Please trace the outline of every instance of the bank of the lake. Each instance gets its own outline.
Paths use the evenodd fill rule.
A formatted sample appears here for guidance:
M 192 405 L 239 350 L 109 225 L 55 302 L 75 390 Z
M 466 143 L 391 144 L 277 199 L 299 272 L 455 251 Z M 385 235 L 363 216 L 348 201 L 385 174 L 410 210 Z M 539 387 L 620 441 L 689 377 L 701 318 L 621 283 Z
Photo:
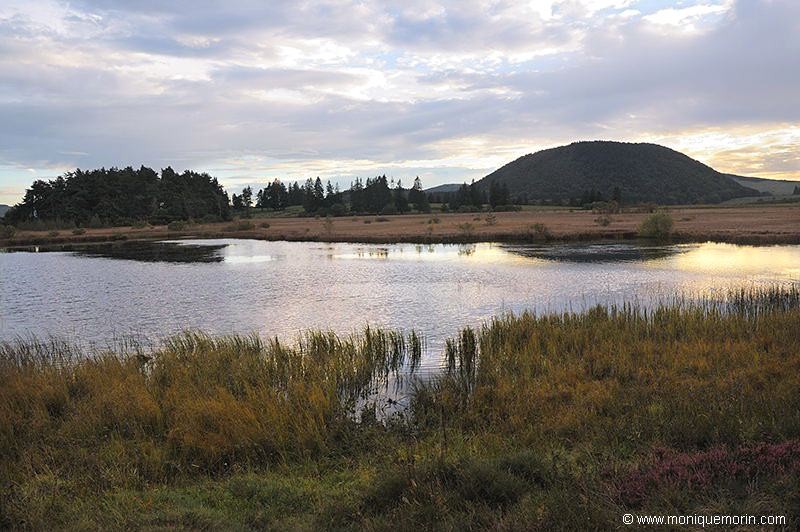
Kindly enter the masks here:
M 393 409 L 373 393 L 384 388 L 396 368 L 416 363 L 420 349 L 414 337 L 372 330 L 347 337 L 311 332 L 295 345 L 246 337 L 179 336 L 150 353 L 125 352 L 85 353 L 67 344 L 24 341 L 0 346 L 0 525 L 4 528 L 55 529 L 129 529 L 133 528 L 314 530 L 321 529 L 418 530 L 422 529 L 577 530 L 618 528 L 624 514 L 731 515 L 785 515 L 785 529 L 797 529 L 800 477 L 800 295 L 796 288 L 729 293 L 724 307 L 712 303 L 663 307 L 655 311 L 597 308 L 584 313 L 499 318 L 480 330 L 464 329 L 445 348 L 448 366 L 441 378 L 420 380 L 406 396 L 405 409 L 387 419 L 379 414 Z
M 77 235 L 68 229 L 49 231 L 19 231 L 10 239 L 0 239 L 0 247 L 76 242 L 104 242 L 124 239 L 205 238 L 248 238 L 268 240 L 385 243 L 523 242 L 530 241 L 588 241 L 600 239 L 633 239 L 638 237 L 638 228 L 649 213 L 625 212 L 605 217 L 588 211 L 550 208 L 531 208 L 516 212 L 478 213 L 439 213 L 385 216 L 354 216 L 330 218 L 268 216 L 222 223 L 186 225 L 180 228 L 160 226 L 85 229 Z M 781 204 L 683 207 L 666 208 L 674 223 L 672 240 L 680 242 L 700 242 L 711 241 L 750 244 L 785 244 L 800 243 L 800 203 Z

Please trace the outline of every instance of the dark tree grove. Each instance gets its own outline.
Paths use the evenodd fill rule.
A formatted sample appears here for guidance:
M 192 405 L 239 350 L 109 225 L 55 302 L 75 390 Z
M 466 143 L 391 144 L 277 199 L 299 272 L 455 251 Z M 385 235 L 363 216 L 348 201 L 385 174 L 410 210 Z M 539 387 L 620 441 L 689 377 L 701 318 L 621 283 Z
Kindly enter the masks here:
M 229 197 L 215 177 L 187 170 L 179 174 L 169 166 L 159 173 L 144 166 L 137 170 L 129 167 L 70 172 L 52 180 L 36 180 L 26 192 L 23 201 L 9 210 L 4 219 L 5 223 L 14 224 L 44 221 L 81 226 L 124 225 L 139 221 L 166 223 L 176 220 L 230 220 L 232 214 L 249 217 L 252 207 L 278 211 L 294 206 L 301 206 L 306 213 L 338 216 L 350 213 L 377 214 L 407 213 L 411 211 L 430 212 L 429 199 L 418 176 L 410 189 L 403 188 L 401 181 L 389 181 L 385 175 L 365 179 L 357 178 L 348 191 L 341 192 L 338 185 L 323 183 L 319 177 L 287 185 L 276 179 L 255 193 L 250 185 Z M 459 202 L 480 207 L 485 195 L 474 184 L 464 187 L 464 192 L 459 194 Z
M 209 218 L 230 219 L 229 197 L 217 180 L 206 173 L 199 173 L 187 170 L 179 174 L 169 167 L 162 170 L 160 176 L 152 169 L 143 166 L 136 170 L 131 167 L 89 170 L 77 170 L 51 180 L 36 180 L 27 191 L 22 201 L 10 209 L 5 218 L 11 224 L 41 220 L 57 220 L 78 225 L 99 223 L 112 225 L 128 223 L 137 220 L 145 220 L 157 223 L 179 220 Z

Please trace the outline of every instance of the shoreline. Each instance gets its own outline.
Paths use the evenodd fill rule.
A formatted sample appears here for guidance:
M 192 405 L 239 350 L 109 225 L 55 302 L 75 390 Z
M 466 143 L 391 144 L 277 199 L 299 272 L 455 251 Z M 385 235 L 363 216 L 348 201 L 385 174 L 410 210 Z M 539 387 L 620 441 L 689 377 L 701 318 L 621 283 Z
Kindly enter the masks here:
M 193 224 L 183 230 L 171 231 L 165 226 L 140 228 L 122 227 L 87 229 L 81 235 L 73 235 L 70 230 L 46 231 L 21 231 L 11 239 L 0 239 L 1 249 L 43 245 L 60 245 L 191 238 L 241 238 L 272 241 L 317 242 L 448 244 L 492 242 L 542 243 L 549 242 L 585 242 L 603 240 L 639 240 L 637 229 L 648 213 L 625 213 L 610 215 L 611 223 L 605 226 L 596 222 L 601 215 L 585 211 L 529 211 L 485 213 L 439 213 L 384 216 L 375 215 L 334 218 L 292 217 L 263 217 L 208 224 Z M 669 241 L 677 243 L 714 242 L 751 245 L 800 244 L 800 205 L 756 207 L 682 207 L 665 210 L 674 219 L 674 228 Z M 249 224 L 253 227 L 242 228 L 241 224 Z M 495 219 L 487 218 L 492 213 Z

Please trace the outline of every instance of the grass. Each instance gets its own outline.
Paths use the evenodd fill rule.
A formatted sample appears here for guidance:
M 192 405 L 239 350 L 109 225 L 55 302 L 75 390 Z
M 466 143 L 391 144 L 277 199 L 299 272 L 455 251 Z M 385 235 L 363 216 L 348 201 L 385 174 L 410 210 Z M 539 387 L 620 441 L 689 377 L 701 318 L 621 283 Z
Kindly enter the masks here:
M 419 337 L 369 329 L 348 338 L 321 332 L 306 333 L 293 345 L 251 337 L 213 338 L 195 333 L 178 336 L 151 352 L 132 347 L 91 355 L 65 343 L 16 342 L 0 348 L 0 528 L 20 528 L 433 529 L 606 529 L 618 526 L 623 513 L 787 515 L 789 528 L 797 526 L 800 479 L 800 295 L 797 288 L 736 292 L 721 300 L 670 304 L 654 310 L 600 307 L 578 314 L 501 316 L 477 330 L 466 328 L 446 344 L 446 368 L 439 378 L 412 380 L 408 409 L 381 416 L 379 398 L 399 368 L 418 362 L 423 347 Z

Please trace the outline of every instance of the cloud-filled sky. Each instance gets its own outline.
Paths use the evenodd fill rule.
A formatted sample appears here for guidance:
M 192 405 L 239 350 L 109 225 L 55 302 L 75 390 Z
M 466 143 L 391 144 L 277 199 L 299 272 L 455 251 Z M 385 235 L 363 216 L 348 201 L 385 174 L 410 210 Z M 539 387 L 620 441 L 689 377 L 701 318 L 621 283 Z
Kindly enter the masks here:
M 80 0 L 3 0 L 0 4 L 0 203 L 16 203 L 33 178 L 54 176 L 77 167 L 142 165 L 209 171 L 231 190 L 277 178 L 291 180 L 319 176 L 347 185 L 353 177 L 386 173 L 409 183 L 418 174 L 426 186 L 478 178 L 520 155 L 577 140 L 602 139 L 657 142 L 684 152 L 724 172 L 800 180 L 800 0 L 578 0 L 328 1 Z

